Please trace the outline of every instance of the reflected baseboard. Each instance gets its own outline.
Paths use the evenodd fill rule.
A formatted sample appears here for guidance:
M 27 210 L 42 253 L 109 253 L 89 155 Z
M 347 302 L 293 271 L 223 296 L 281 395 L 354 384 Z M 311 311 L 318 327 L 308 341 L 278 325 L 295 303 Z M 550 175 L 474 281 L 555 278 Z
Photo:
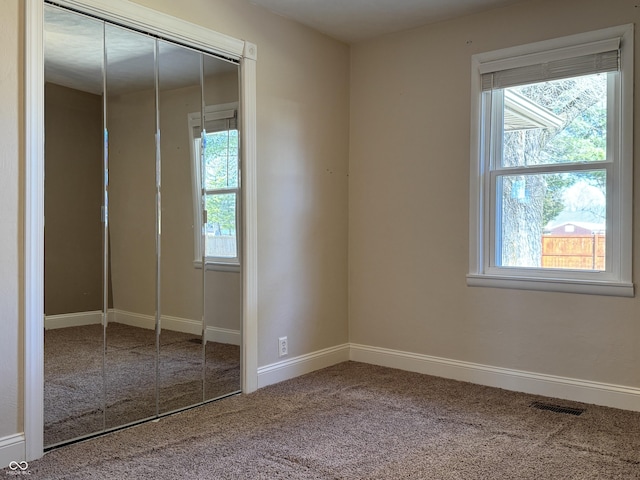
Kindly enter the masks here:
M 241 336 L 240 331 L 236 330 L 226 329 L 218 327 L 206 326 L 205 337 L 208 342 L 215 342 L 234 345 L 239 346 L 241 345 Z
M 102 311 L 89 311 L 85 312 L 78 312 L 65 314 L 51 315 L 45 316 L 45 321 L 44 323 L 45 329 L 53 329 L 71 327 L 96 324 L 100 324 L 102 320 Z
M 66 314 L 45 316 L 45 329 L 52 329 L 97 324 L 101 324 L 102 316 L 102 311 L 90 311 Z M 155 329 L 155 316 L 115 309 L 109 309 L 108 314 L 108 321 L 146 329 Z M 201 335 L 201 323 L 196 320 L 164 315 L 161 318 L 161 324 L 164 329 L 197 335 Z M 206 326 L 205 337 L 207 341 L 237 345 L 241 345 L 241 336 L 240 331 L 212 326 Z
M 201 335 L 201 323 L 195 320 L 172 316 L 164 315 L 161 318 L 161 326 L 164 329 L 197 335 Z M 137 327 L 151 329 L 155 329 L 155 316 L 140 314 L 119 310 L 115 310 L 115 315 L 113 321 L 124 324 Z M 206 326 L 205 337 L 207 341 L 211 341 L 230 344 L 239 346 L 241 343 L 241 338 L 240 331 L 211 326 Z
M 115 309 L 113 320 L 110 321 L 136 327 L 148 329 L 155 329 L 155 316 L 131 312 Z M 167 329 L 195 335 L 200 334 L 201 327 L 199 322 L 188 319 L 182 319 L 175 317 L 161 316 L 161 327 Z

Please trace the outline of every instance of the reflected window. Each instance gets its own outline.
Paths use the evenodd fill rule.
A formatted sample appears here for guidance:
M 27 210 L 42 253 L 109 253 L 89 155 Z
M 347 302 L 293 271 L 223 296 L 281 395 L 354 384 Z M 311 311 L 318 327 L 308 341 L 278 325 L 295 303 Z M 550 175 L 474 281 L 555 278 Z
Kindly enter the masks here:
M 239 266 L 239 231 L 239 138 L 237 126 L 237 103 L 207 107 L 205 114 L 204 128 L 200 127 L 202 122 L 199 112 L 190 115 L 189 121 L 192 134 L 194 205 L 194 249 L 196 266 L 200 266 L 203 259 L 207 265 L 223 265 Z

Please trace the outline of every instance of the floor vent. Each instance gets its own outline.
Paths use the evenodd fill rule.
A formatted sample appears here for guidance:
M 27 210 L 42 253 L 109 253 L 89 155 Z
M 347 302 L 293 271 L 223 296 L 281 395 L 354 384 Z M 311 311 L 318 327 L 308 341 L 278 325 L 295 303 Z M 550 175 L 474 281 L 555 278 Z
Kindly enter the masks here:
M 530 407 L 535 408 L 540 410 L 544 410 L 551 411 L 557 413 L 568 414 L 576 416 L 580 416 L 585 410 L 585 409 L 566 407 L 536 401 L 530 404 Z

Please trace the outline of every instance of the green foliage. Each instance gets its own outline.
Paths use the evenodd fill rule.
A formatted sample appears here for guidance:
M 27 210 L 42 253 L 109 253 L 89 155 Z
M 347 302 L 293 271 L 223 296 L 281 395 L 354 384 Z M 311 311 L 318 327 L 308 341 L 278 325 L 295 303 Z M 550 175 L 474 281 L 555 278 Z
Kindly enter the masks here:
M 206 189 L 213 189 L 236 188 L 238 185 L 238 130 L 230 130 L 220 132 L 208 133 L 205 138 L 204 159 L 204 185 Z
M 581 112 L 552 137 L 546 146 L 543 153 L 546 158 L 552 161 L 573 162 L 605 161 L 606 157 L 606 104 L 602 102 L 597 102 Z
M 207 213 L 207 223 L 206 228 L 208 232 L 212 232 L 216 235 L 235 235 L 236 231 L 236 193 L 226 194 L 207 195 L 205 201 L 205 206 Z
M 205 190 L 209 191 L 205 197 L 205 206 L 207 213 L 207 221 L 206 230 L 217 235 L 236 235 L 236 192 L 227 193 L 223 190 L 238 188 L 238 130 L 233 130 L 207 133 L 205 140 L 204 153 L 204 175 L 203 181 Z
M 562 193 L 573 181 L 560 175 L 548 175 L 546 178 L 546 193 L 543 199 L 543 212 L 542 225 L 545 226 L 559 215 L 564 208 L 564 202 L 562 198 Z
M 500 162 L 503 167 L 536 166 L 580 162 L 594 162 L 594 170 L 562 173 L 534 173 L 511 176 L 507 174 L 502 176 L 501 227 L 501 265 L 539 267 L 541 255 L 541 237 L 544 227 L 561 215 L 569 211 L 569 207 L 579 209 L 570 211 L 598 217 L 602 207 L 589 198 L 583 184 L 597 188 L 604 194 L 606 187 L 605 171 L 599 168 L 597 162 L 606 160 L 606 138 L 607 122 L 606 101 L 607 90 L 606 74 L 598 74 L 512 87 L 512 91 L 526 98 L 535 106 L 545 109 L 549 127 L 519 127 L 517 123 L 510 124 L 515 126 L 504 131 Z M 524 111 L 515 109 L 509 113 L 518 115 Z M 581 188 L 571 190 L 572 186 L 579 183 Z M 585 190 L 585 198 L 579 198 Z
M 529 164 L 606 161 L 606 133 L 607 129 L 606 84 L 602 75 L 592 75 L 560 81 L 540 83 L 519 88 L 519 92 L 564 119 L 563 125 L 554 131 L 535 130 L 526 132 L 525 149 L 524 154 Z M 604 194 L 606 188 L 604 171 L 590 171 L 583 174 L 565 175 L 545 175 L 546 182 L 543 201 L 542 226 L 546 225 L 557 217 L 565 207 L 562 193 L 578 181 L 584 181 L 599 188 Z
M 547 149 L 549 153 L 559 160 L 566 162 L 579 162 L 602 161 L 606 159 L 606 105 L 596 104 L 586 109 L 552 139 Z M 584 181 L 597 187 L 604 193 L 606 187 L 605 171 L 590 171 L 583 174 L 569 175 L 548 175 L 546 193 L 544 198 L 543 225 L 546 225 L 560 214 L 564 208 L 562 193 L 569 187 L 579 180 Z

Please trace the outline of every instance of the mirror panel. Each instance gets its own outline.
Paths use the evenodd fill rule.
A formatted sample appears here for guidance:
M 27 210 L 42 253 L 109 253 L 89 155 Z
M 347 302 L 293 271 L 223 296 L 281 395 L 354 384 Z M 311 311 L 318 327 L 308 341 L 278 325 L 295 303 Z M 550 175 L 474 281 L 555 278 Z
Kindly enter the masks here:
M 237 64 L 55 6 L 45 5 L 45 249 L 45 448 L 153 418 L 240 391 L 241 295 L 240 251 L 241 199 L 238 120 L 239 68 Z
M 106 429 L 112 428 L 153 417 L 157 414 L 156 395 L 156 325 L 157 291 L 156 242 L 157 231 L 156 212 L 156 158 L 155 39 L 108 23 L 105 27 L 108 150 L 109 248 L 106 256 L 110 265 L 113 295 L 113 305 L 106 330 L 105 373 Z
M 44 444 L 50 446 L 101 431 L 104 420 L 103 393 L 103 314 L 106 310 L 103 292 L 108 291 L 103 282 L 103 225 L 101 219 L 103 172 L 102 134 L 103 130 L 102 82 L 103 68 L 103 22 L 47 5 L 44 10 L 45 76 L 45 217 L 46 221 L 45 248 Z
M 200 112 L 202 102 L 200 82 L 200 53 L 165 41 L 158 41 L 158 84 L 161 169 L 161 228 L 160 285 L 161 311 L 160 347 L 158 360 L 159 382 L 159 413 L 166 413 L 203 402 L 203 270 L 197 266 L 198 258 L 194 256 L 194 242 L 201 231 L 194 219 L 193 196 L 193 166 L 195 147 L 192 143 L 189 122 L 190 114 Z
M 202 171 L 203 203 L 206 211 L 204 260 L 207 265 L 205 272 L 205 320 L 206 324 L 205 383 L 205 400 L 210 400 L 240 391 L 241 285 L 240 260 L 240 187 L 238 116 L 239 106 L 239 70 L 237 65 L 203 53 L 203 96 L 205 107 L 204 129 L 203 134 L 205 140 Z

